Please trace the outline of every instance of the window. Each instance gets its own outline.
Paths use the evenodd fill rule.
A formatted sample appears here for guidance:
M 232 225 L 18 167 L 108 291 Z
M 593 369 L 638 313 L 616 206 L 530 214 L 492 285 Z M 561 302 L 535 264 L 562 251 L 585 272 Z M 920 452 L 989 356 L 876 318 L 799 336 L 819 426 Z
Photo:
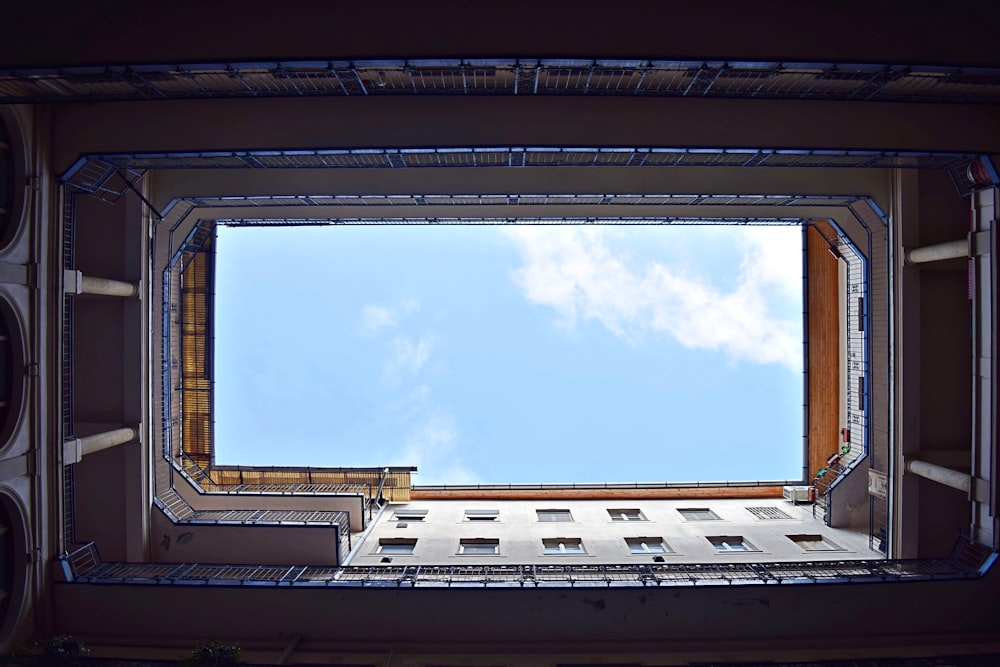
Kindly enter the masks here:
M 624 539 L 632 554 L 661 554 L 671 551 L 660 537 L 633 537 Z
M 425 509 L 413 509 L 407 510 L 401 509 L 395 511 L 393 517 L 394 521 L 417 522 L 425 521 L 424 520 L 429 511 Z
M 499 540 L 495 539 L 483 539 L 477 538 L 473 539 L 461 539 L 458 553 L 461 555 L 495 555 L 499 554 Z
M 417 539 L 388 539 L 384 538 L 379 540 L 379 544 L 376 553 L 391 555 L 413 555 Z
M 839 551 L 843 549 L 840 546 L 827 539 L 823 536 L 818 534 L 801 534 L 797 535 L 788 535 L 786 536 L 798 545 L 798 546 L 807 551 Z
M 544 510 L 536 510 L 537 516 L 539 522 L 570 522 L 573 520 L 570 510 L 552 509 L 546 509 Z
M 707 508 L 684 508 L 682 509 L 678 509 L 678 511 L 686 521 L 701 521 L 720 520 L 720 517 L 711 510 Z
M 499 510 L 481 509 L 466 509 L 464 518 L 466 521 L 485 522 L 489 522 L 498 521 L 499 517 Z
M 741 536 L 711 536 L 706 538 L 715 546 L 718 552 L 742 552 L 759 551 L 756 547 L 746 540 Z
M 577 538 L 551 538 L 542 540 L 545 555 L 585 554 L 581 539 Z
M 612 521 L 646 521 L 646 518 L 639 509 L 607 509 Z

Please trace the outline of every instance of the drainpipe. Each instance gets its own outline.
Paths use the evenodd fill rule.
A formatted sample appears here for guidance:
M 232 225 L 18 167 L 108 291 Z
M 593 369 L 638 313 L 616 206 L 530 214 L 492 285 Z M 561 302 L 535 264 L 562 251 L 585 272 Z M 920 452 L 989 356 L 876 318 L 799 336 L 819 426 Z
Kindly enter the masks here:
M 383 471 L 377 491 L 376 496 L 376 501 L 380 506 L 384 500 L 382 494 L 383 488 L 389 472 L 389 468 L 387 466 Z
M 379 518 L 386 508 L 388 504 L 380 504 L 378 513 L 375 516 L 369 523 L 368 527 L 356 538 L 356 543 L 339 567 L 346 567 L 356 555 L 360 548 L 367 538 L 369 534 L 377 523 Z
M 303 637 L 299 634 L 294 634 L 289 639 L 277 663 L 279 665 L 286 665 L 301 641 Z

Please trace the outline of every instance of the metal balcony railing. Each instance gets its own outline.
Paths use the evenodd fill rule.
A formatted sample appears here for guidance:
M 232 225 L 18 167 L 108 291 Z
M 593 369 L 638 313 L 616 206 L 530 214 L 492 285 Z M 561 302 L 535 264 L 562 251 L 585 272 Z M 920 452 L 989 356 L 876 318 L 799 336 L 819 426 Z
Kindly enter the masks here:
M 753 62 L 739 61 L 673 61 L 640 59 L 494 58 L 490 59 L 421 59 L 225 62 L 206 64 L 117 64 L 98 67 L 37 68 L 0 71 L 0 105 L 53 102 L 186 99 L 199 98 L 433 95 L 490 96 L 617 96 L 972 103 L 986 104 L 1000 102 L 1000 69 L 890 64 Z
M 968 164 L 977 154 L 910 151 L 775 149 L 766 147 L 737 149 L 648 146 L 620 147 L 578 146 L 567 147 L 545 146 L 467 147 L 381 148 L 322 148 L 303 150 L 185 152 L 161 153 L 121 153 L 82 157 L 66 173 L 64 180 L 80 191 L 97 193 L 89 173 L 90 162 L 98 162 L 100 169 L 115 168 L 137 171 L 149 169 L 235 169 L 302 168 L 306 169 L 371 168 L 578 167 L 657 167 L 674 166 L 697 167 L 886 168 L 950 168 Z
M 343 511 L 315 510 L 229 509 L 207 510 L 195 510 L 172 488 L 158 491 L 153 500 L 155 505 L 173 522 L 200 525 L 263 525 L 286 526 L 323 526 L 336 527 L 340 555 L 349 553 L 353 545 L 349 513 Z
M 846 425 L 843 429 L 840 450 L 831 457 L 829 464 L 824 470 L 811 472 L 817 475 L 812 481 L 817 490 L 813 512 L 814 516 L 820 514 L 827 525 L 831 522 L 830 508 L 836 488 L 845 475 L 849 474 L 869 453 L 868 431 L 868 394 L 866 382 L 870 365 L 868 349 L 868 282 L 864 257 L 846 236 L 839 236 L 831 241 L 846 265 L 847 299 L 846 308 L 846 364 L 840 371 L 846 373 Z
M 176 523 L 223 524 L 273 524 L 277 525 L 292 524 L 338 525 L 342 533 L 346 534 L 350 532 L 349 514 L 343 511 L 317 510 L 230 509 L 206 510 L 196 510 L 175 492 L 171 490 L 165 493 L 161 491 L 154 499 L 154 503 Z
M 925 657 L 844 659 L 812 660 L 798 660 L 794 662 L 781 662 L 780 667 L 979 667 L 1000 664 L 1000 654 L 982 654 Z M 75 663 L 83 667 L 176 667 L 178 661 L 144 659 L 77 657 Z M 711 664 L 717 667 L 776 667 L 773 661 L 754 661 L 724 662 L 715 660 Z M 278 667 L 278 664 L 254 662 L 257 667 Z M 594 665 L 609 664 L 595 662 Z
M 66 557 L 72 580 L 85 583 L 116 584 L 124 583 L 225 585 L 240 584 L 286 586 L 409 587 L 500 587 L 529 588 L 554 586 L 580 587 L 711 586 L 843 583 L 871 583 L 966 579 L 981 577 L 982 571 L 967 569 L 948 559 L 707 564 L 599 565 L 546 566 L 542 565 L 452 566 L 447 565 L 346 567 L 227 565 L 204 564 L 114 563 L 94 562 L 97 550 L 85 551 Z

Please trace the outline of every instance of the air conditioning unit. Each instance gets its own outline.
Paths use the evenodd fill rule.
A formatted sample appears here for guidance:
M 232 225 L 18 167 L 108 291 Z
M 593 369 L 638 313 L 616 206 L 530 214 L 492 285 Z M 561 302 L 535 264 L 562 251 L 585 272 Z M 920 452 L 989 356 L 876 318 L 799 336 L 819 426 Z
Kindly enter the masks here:
M 815 488 L 811 486 L 785 486 L 783 489 L 783 495 L 784 499 L 797 504 L 803 502 L 807 503 L 815 501 Z

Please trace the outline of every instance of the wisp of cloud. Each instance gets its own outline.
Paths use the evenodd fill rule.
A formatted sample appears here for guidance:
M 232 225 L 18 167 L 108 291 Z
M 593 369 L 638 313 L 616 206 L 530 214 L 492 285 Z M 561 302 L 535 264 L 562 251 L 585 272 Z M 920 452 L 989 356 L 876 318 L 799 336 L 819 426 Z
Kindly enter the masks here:
M 801 298 L 801 237 L 798 228 L 733 228 L 743 251 L 736 288 L 721 289 L 702 277 L 687 275 L 680 269 L 655 261 L 641 266 L 624 254 L 617 254 L 608 246 L 602 228 L 520 226 L 506 229 L 520 253 L 522 265 L 512 271 L 512 278 L 528 301 L 555 309 L 563 326 L 573 328 L 579 320 L 596 320 L 612 333 L 633 345 L 645 330 L 670 334 L 679 344 L 692 349 L 719 350 L 733 360 L 764 364 L 780 363 L 797 372 L 801 371 L 801 319 L 778 315 L 783 309 L 787 314 L 789 301 Z

